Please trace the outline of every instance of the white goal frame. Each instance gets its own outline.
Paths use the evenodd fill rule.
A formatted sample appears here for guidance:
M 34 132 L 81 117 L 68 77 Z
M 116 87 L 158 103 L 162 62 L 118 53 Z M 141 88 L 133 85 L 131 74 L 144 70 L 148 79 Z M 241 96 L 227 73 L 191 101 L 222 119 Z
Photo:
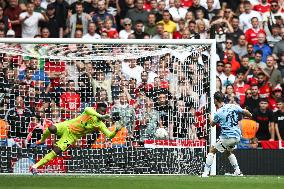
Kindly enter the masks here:
M 0 43 L 11 44 L 70 44 L 106 44 L 108 45 L 113 44 L 136 45 L 148 45 L 146 44 L 153 45 L 210 45 L 211 49 L 210 54 L 210 98 L 213 99 L 213 97 L 216 90 L 216 39 L 180 39 L 176 40 L 172 39 L 151 39 L 147 40 L 141 39 L 129 39 L 125 40 L 121 39 L 90 39 L 68 38 L 0 38 Z M 216 142 L 216 127 L 210 128 L 210 145 Z M 216 156 L 215 160 L 211 168 L 211 175 L 216 175 Z M 210 107 L 211 109 L 211 118 L 216 110 L 213 100 L 211 101 Z

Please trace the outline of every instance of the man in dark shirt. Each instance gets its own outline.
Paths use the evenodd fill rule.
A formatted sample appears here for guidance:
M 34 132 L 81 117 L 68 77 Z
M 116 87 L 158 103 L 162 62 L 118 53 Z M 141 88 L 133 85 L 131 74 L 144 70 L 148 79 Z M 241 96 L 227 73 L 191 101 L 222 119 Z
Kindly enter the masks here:
M 235 15 L 232 19 L 231 26 L 232 24 L 233 32 L 231 32 L 227 33 L 227 38 L 228 38 L 232 39 L 233 43 L 233 45 L 237 45 L 239 37 L 242 35 L 244 35 L 244 33 L 239 27 L 240 21 L 239 23 L 239 18 L 236 16 Z
M 208 19 L 209 19 L 208 13 L 207 9 L 206 9 L 202 6 L 200 4 L 200 0 L 193 0 L 193 3 L 191 7 L 187 9 L 189 10 L 187 11 L 193 11 L 195 18 L 198 16 L 196 14 L 197 10 L 201 10 L 203 13 L 205 18 Z
M 252 85 L 251 88 L 251 92 L 252 96 L 245 99 L 244 107 L 247 107 L 250 112 L 253 112 L 255 108 L 256 109 L 259 105 L 260 101 L 259 94 L 259 89 L 257 85 L 255 84 L 256 85 Z
M 135 24 L 134 34 L 136 39 L 144 39 L 145 36 L 148 35 L 147 33 L 143 32 L 143 29 L 144 25 L 142 21 L 140 20 L 138 20 Z
M 33 115 L 30 109 L 29 109 L 24 106 L 24 102 L 23 97 L 17 95 L 15 103 L 15 107 L 12 108 L 8 110 L 7 114 L 6 112 L 5 120 L 9 123 L 10 127 L 9 133 L 9 137 L 14 138 L 26 139 L 26 138 L 28 134 L 28 125 Z
M 49 29 L 50 33 L 50 38 L 58 38 L 63 36 L 63 27 L 60 27 L 58 20 L 55 15 L 55 8 L 54 4 L 49 4 L 47 7 L 47 13 L 48 21 L 46 22 L 41 22 L 40 24 L 42 28 L 45 27 L 47 27 Z
M 278 139 L 278 140 L 282 140 L 284 136 L 284 103 L 282 99 L 279 99 L 276 101 L 277 105 L 278 111 L 274 113 L 275 132 Z
M 268 101 L 266 98 L 262 98 L 261 100 L 260 98 L 259 108 L 255 109 L 253 113 L 253 118 L 258 124 L 259 122 L 259 128 L 256 134 L 256 137 L 260 140 L 272 140 L 272 142 L 275 138 L 275 135 L 273 113 L 272 111 L 268 109 Z
M 173 124 L 172 126 L 173 109 L 171 105 L 169 103 L 168 99 L 168 95 L 166 93 L 160 92 L 158 96 L 158 100 L 155 104 L 155 108 L 159 113 L 160 118 L 161 122 L 160 123 L 160 127 L 163 127 L 170 132 L 171 134 L 170 129 L 172 129 Z
M 20 8 L 17 0 L 10 0 L 9 3 L 8 7 L 6 7 L 4 11 L 4 15 L 8 16 L 9 19 L 11 23 L 11 26 L 15 32 L 15 37 L 21 37 L 21 24 L 19 18 L 20 13 L 22 12 L 21 8 Z

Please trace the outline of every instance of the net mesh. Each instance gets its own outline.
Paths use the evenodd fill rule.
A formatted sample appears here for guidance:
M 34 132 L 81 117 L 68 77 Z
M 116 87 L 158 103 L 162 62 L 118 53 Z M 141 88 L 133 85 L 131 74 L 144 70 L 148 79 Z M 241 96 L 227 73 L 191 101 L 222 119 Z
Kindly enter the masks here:
M 144 174 L 200 174 L 208 143 L 209 130 L 207 126 L 210 112 L 210 59 L 211 45 L 200 45 L 186 44 L 182 45 L 122 44 L 1 44 L 0 48 L 1 76 L 1 110 L 0 151 L 1 155 L 0 172 L 27 173 L 30 165 L 36 162 L 47 153 L 61 136 L 51 135 L 43 145 L 35 145 L 45 130 L 52 125 L 77 117 L 87 107 L 96 107 L 99 102 L 107 103 L 107 113 L 114 117 L 118 115 L 125 126 L 113 139 L 109 140 L 100 132 L 89 133 L 76 141 L 67 151 L 44 166 L 40 168 L 40 172 L 89 173 Z M 115 130 L 115 119 L 104 121 L 109 130 Z

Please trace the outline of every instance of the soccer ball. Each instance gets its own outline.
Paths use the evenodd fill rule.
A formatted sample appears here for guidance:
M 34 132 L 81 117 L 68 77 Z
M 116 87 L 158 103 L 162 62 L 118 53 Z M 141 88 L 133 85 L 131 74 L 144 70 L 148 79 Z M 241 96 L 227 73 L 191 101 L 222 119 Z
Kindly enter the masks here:
M 155 133 L 156 138 L 159 139 L 167 139 L 169 136 L 168 131 L 166 129 L 162 128 L 158 128 Z

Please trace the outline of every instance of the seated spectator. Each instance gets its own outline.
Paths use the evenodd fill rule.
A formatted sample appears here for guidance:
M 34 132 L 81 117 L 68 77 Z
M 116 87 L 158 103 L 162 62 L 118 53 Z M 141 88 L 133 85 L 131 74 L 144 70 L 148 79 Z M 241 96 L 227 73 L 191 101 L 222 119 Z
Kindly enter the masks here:
M 105 0 L 100 0 L 98 1 L 97 2 L 97 8 L 94 13 L 92 19 L 92 20 L 94 23 L 98 23 L 100 21 L 105 22 L 107 20 L 111 20 L 111 24 L 113 24 L 110 26 L 116 28 L 116 24 L 115 19 L 113 15 L 107 12 L 107 5 Z
M 70 30 L 70 35 L 73 39 L 75 36 L 75 31 L 77 30 L 81 30 L 83 35 L 85 35 L 88 31 L 88 24 L 92 19 L 90 15 L 86 13 L 83 12 L 83 6 L 82 2 L 77 2 L 76 5 L 76 13 L 72 15 L 69 19 L 69 27 L 71 31 Z
M 263 72 L 261 72 L 257 75 L 259 90 L 259 94 L 261 98 L 268 98 L 270 94 L 271 88 L 268 83 L 265 75 Z
M 176 31 L 176 24 L 172 21 L 170 19 L 170 14 L 168 10 L 164 10 L 163 13 L 163 20 L 162 20 L 158 22 L 157 23 L 157 24 L 162 23 L 164 27 L 164 31 L 166 31 L 170 33 L 172 37 L 173 32 Z
M 266 39 L 266 35 L 264 33 L 260 33 L 256 36 L 258 37 L 258 41 L 254 46 L 254 51 L 256 52 L 258 50 L 262 50 L 263 54 L 262 57 L 262 61 L 265 62 L 266 62 L 267 56 L 272 55 L 272 51 L 270 46 L 269 45 L 265 43 Z
M 244 35 L 244 33 L 242 29 L 240 29 L 239 24 L 240 24 L 239 17 L 235 16 L 233 16 L 231 20 L 231 23 L 232 31 L 228 30 L 227 34 L 227 38 L 228 38 L 232 39 L 233 43 L 233 45 L 236 45 L 240 36 L 243 35 Z
M 267 36 L 267 41 L 270 47 L 273 48 L 275 44 L 281 40 L 282 38 L 281 39 L 280 33 L 281 27 L 277 24 L 273 25 L 272 24 L 271 35 L 270 32 Z
M 194 118 L 192 114 L 190 112 L 189 114 L 189 109 L 188 105 L 184 100 L 180 99 L 176 101 L 175 107 L 173 111 L 172 119 L 173 129 L 173 137 L 176 139 L 187 139 L 189 138 L 189 134 L 192 133 L 192 126 Z
M 236 56 L 236 54 L 232 51 L 234 50 L 227 50 L 226 54 L 225 55 L 224 60 L 223 60 L 225 64 L 231 64 L 231 73 L 234 75 L 236 75 L 237 70 L 240 68 L 240 64 L 237 59 Z
M 105 26 L 103 30 L 103 32 L 106 32 L 108 36 L 108 38 L 112 39 L 116 39 L 120 36 L 118 36 L 118 33 L 116 29 L 117 28 L 112 27 L 113 23 L 112 24 L 112 20 L 108 19 L 106 20 L 105 21 Z
M 151 83 L 153 84 L 155 76 L 156 78 L 157 76 L 157 74 L 153 71 L 152 66 L 152 62 L 150 60 L 146 60 L 143 65 L 143 67 L 144 71 L 148 73 L 148 79 L 147 83 Z
M 208 13 L 209 20 L 212 20 L 213 17 L 216 16 L 217 12 L 220 8 L 220 2 L 217 0 L 206 0 L 206 3 L 205 0 L 201 0 L 200 3 L 203 7 L 207 9 Z
M 85 66 L 84 70 L 81 74 L 78 79 L 79 89 L 79 91 L 83 107 L 82 108 L 89 106 L 92 106 L 92 104 L 95 100 L 94 98 L 92 82 L 94 75 L 94 71 L 92 63 L 86 63 Z
M 139 65 L 137 65 L 137 61 L 136 59 L 132 59 L 130 60 L 122 63 L 122 73 L 126 76 L 126 80 L 127 79 L 133 78 L 136 79 L 137 83 L 140 83 L 141 81 L 141 74 L 143 71 L 143 67 Z
M 268 79 L 269 77 L 268 82 L 273 86 L 271 87 L 275 87 L 277 84 L 281 84 L 283 83 L 283 79 L 281 75 L 281 72 L 276 68 L 275 61 L 273 56 L 268 56 L 267 59 L 266 63 L 266 67 L 263 71 L 265 75 L 266 75 Z
M 43 38 L 49 38 L 50 36 L 50 32 L 48 28 L 46 27 L 42 27 L 40 30 L 40 37 Z
M 244 104 L 244 107 L 247 107 L 250 112 L 253 112 L 255 108 L 256 109 L 259 105 L 260 101 L 259 93 L 259 89 L 257 85 L 255 84 L 251 86 L 251 94 L 249 94 L 247 90 Z
M 48 20 L 45 22 L 41 22 L 40 25 L 41 27 L 45 27 L 49 29 L 50 35 L 49 37 L 53 38 L 57 38 L 61 37 L 62 39 L 63 35 L 63 27 L 60 27 L 58 20 L 59 19 L 56 19 L 55 11 L 55 7 L 54 4 L 48 4 L 46 13 Z
M 252 28 L 251 19 L 254 17 L 258 18 L 258 21 L 262 21 L 262 18 L 260 13 L 256 11 L 252 10 L 252 6 L 250 2 L 251 1 L 246 1 L 245 0 L 244 5 L 245 12 L 243 13 L 239 16 L 240 20 L 241 30 L 242 28 L 245 33 L 249 28 Z
M 24 106 L 24 102 L 23 97 L 19 96 L 16 97 L 15 105 L 13 108 L 9 109 L 5 116 L 5 119 L 9 125 L 10 130 L 9 131 L 9 138 L 13 138 L 15 142 L 21 143 L 20 144 L 21 147 L 24 143 L 28 134 L 28 125 L 31 120 L 32 117 L 34 116 L 30 109 Z
M 251 139 L 252 141 L 255 137 L 256 139 L 256 134 L 259 128 L 259 124 L 255 121 L 250 119 L 251 118 L 245 117 L 240 121 L 240 128 L 242 133 L 242 137 L 239 144 L 238 143 L 238 148 L 243 149 L 248 149 L 252 148 L 251 145 Z
M 234 90 L 234 86 L 231 84 L 230 84 L 226 86 L 225 95 L 224 103 L 227 104 L 235 104 L 239 105 L 240 103 L 240 102 L 239 98 L 235 95 Z
M 111 112 L 112 116 L 115 112 L 119 113 L 120 116 L 123 123 L 127 129 L 129 137 L 132 138 L 134 137 L 134 131 L 136 124 L 136 119 L 135 121 L 136 116 L 135 115 L 135 111 L 133 107 L 131 106 L 130 106 L 129 102 L 125 93 L 121 93 L 119 99 L 119 104 L 114 104 L 114 105 Z
M 85 36 L 84 34 L 82 38 L 85 39 L 100 39 L 101 37 L 100 35 L 96 33 L 96 24 L 94 23 L 89 23 L 88 26 L 88 33 L 85 34 Z
M 206 19 L 210 18 L 208 17 L 208 13 L 207 9 L 205 9 L 202 5 L 201 7 L 200 0 L 195 0 L 192 2 L 192 6 L 188 8 L 188 11 L 192 11 L 194 13 L 195 19 L 197 16 L 197 10 L 202 10 L 203 14 L 204 14 Z
M 250 28 L 245 32 L 245 36 L 248 43 L 252 43 L 254 45 L 258 43 L 258 34 L 261 33 L 262 33 L 266 35 L 265 31 L 261 28 L 260 29 L 259 22 L 259 21 L 257 17 L 253 17 L 251 20 L 252 28 Z
M 148 11 L 144 10 L 143 6 L 144 4 L 143 0 L 136 0 L 135 3 L 135 8 L 133 9 L 129 9 L 127 12 L 126 16 L 124 17 L 129 18 L 130 18 L 133 23 L 135 23 L 139 20 L 144 24 L 146 24 L 148 15 L 149 14 Z
M 217 75 L 219 78 L 222 73 L 223 75 L 224 68 L 224 64 L 226 64 L 222 61 L 217 61 L 217 65 L 216 69 L 217 73 Z
M 0 119 L 0 147 L 5 146 L 7 146 L 8 133 L 9 129 L 8 123 L 4 120 L 2 119 Z
M 143 109 L 139 109 L 138 114 L 139 125 L 140 131 L 140 138 L 139 138 L 141 142 L 148 139 L 155 139 L 155 133 L 159 126 L 158 124 L 160 120 L 158 112 L 154 109 L 154 103 L 150 98 L 146 98 L 145 101 L 145 108 Z
M 245 92 L 251 87 L 243 81 L 245 81 L 244 73 L 240 72 L 238 72 L 237 75 L 234 85 L 234 92 L 237 97 L 238 97 L 240 106 L 243 107 L 244 107 L 245 98 L 246 96 L 245 97 Z
M 156 33 L 156 15 L 153 13 L 149 13 L 147 20 L 147 24 L 146 22 L 144 29 L 144 32 L 150 35 L 150 39 L 151 38 L 156 35 L 157 31 Z M 152 2 L 156 2 L 156 0 L 152 0 L 151 2 L 154 1 Z
M 134 30 L 131 29 L 132 25 L 131 20 L 129 18 L 125 18 L 123 21 L 123 25 L 124 29 L 122 30 L 120 30 L 119 34 L 119 38 L 122 39 L 127 39 L 129 35 L 130 34 L 134 33 Z
M 209 34 L 208 34 L 205 22 L 202 20 L 198 20 L 200 21 L 196 21 L 197 34 L 198 33 L 200 37 L 200 39 L 207 39 L 209 38 Z
M 91 83 L 92 81 L 93 94 L 97 94 L 97 90 L 101 88 L 106 90 L 108 95 L 108 98 L 109 102 L 112 102 L 112 97 L 111 88 L 112 80 L 110 79 L 106 79 L 106 75 L 103 69 L 97 69 L 96 74 L 96 75 L 95 79 L 92 79 Z
M 253 10 L 257 11 L 263 14 L 264 13 L 269 12 L 270 10 L 270 5 L 267 0 L 262 0 L 259 2 L 260 3 L 253 6 Z
M 259 50 L 255 51 L 254 61 L 249 64 L 252 65 L 253 69 L 254 68 L 258 67 L 262 69 L 266 68 L 266 63 L 262 61 L 263 54 L 262 50 Z
M 133 33 L 136 39 L 144 39 L 146 35 L 150 35 L 144 32 L 143 31 L 144 24 L 143 23 L 141 20 L 137 20 L 139 21 L 136 21 L 134 29 L 134 33 Z
M 270 109 L 274 112 L 276 112 L 278 110 L 277 105 L 277 100 L 282 98 L 282 88 L 279 84 L 277 85 L 273 88 L 272 94 L 271 94 L 268 99 L 269 105 L 269 109 Z
M 244 55 L 249 57 L 249 61 L 250 63 L 254 63 L 255 59 L 255 55 L 253 47 L 253 44 L 248 43 L 247 46 L 247 53 L 248 54 Z
M 248 56 L 244 56 L 241 58 L 240 67 L 237 71 L 237 73 L 244 73 L 244 78 L 246 82 L 247 76 L 252 75 L 252 66 L 249 66 L 249 58 Z
M 169 11 L 171 15 L 171 18 L 172 16 L 174 22 L 178 22 L 179 20 L 184 19 L 187 12 L 187 9 L 182 7 L 181 0 L 174 0 L 174 6 L 170 8 L 169 7 Z
M 238 40 L 238 44 L 232 47 L 232 50 L 241 58 L 245 55 L 247 54 L 246 40 L 244 35 L 240 35 Z
M 65 93 L 64 91 L 60 97 L 60 108 L 62 121 L 64 121 L 76 117 L 77 113 L 80 112 L 81 101 L 80 100 L 80 94 L 78 94 L 75 90 L 75 83 L 73 80 L 69 80 L 67 83 L 67 89 Z
M 263 26 L 266 31 L 269 31 L 271 26 L 275 24 L 277 24 L 277 20 L 280 19 L 284 20 L 284 18 L 283 14 L 282 14 L 280 9 L 281 9 L 277 0 L 273 0 L 271 1 L 270 2 L 270 9 L 269 11 L 264 13 L 263 16 Z
M 139 91 L 141 91 L 145 93 L 147 97 L 151 96 L 151 91 L 153 87 L 154 86 L 150 83 L 148 83 L 149 78 L 148 77 L 148 73 L 145 71 L 144 70 L 141 74 L 141 83 L 138 84 L 137 91 L 141 92 Z
M 284 105 L 283 98 L 282 100 L 281 98 L 276 101 L 277 103 L 277 105 L 278 111 L 274 113 L 275 132 L 277 137 L 279 141 L 283 141 L 282 140 L 284 136 Z
M 36 35 L 38 34 L 38 30 L 39 22 L 42 21 L 47 21 L 48 18 L 47 18 L 46 14 L 42 14 L 37 12 L 34 12 L 34 4 L 30 2 L 28 2 L 27 5 L 27 12 L 23 12 L 19 15 L 20 19 L 20 23 L 22 24 L 22 37 L 25 38 L 32 38 Z
M 162 23 L 158 23 L 157 25 L 156 23 L 156 34 L 151 38 L 156 39 L 162 39 L 162 36 L 164 32 L 164 25 Z
M 52 61 L 51 59 L 51 61 L 47 59 L 47 60 L 44 66 L 44 70 L 45 72 L 48 76 L 50 80 L 50 84 L 51 90 L 52 92 L 54 88 L 59 86 L 60 84 L 60 77 L 63 77 L 65 74 L 65 62 L 61 61 L 55 61 L 57 60 Z
M 283 81 L 284 83 L 284 51 L 283 51 L 280 56 L 280 58 L 278 62 L 278 65 L 277 66 L 281 73 L 281 75 L 283 79 L 282 83 Z
M 224 65 L 224 70 L 223 74 L 222 74 L 219 76 L 222 82 L 222 85 L 224 89 L 227 85 L 232 84 L 235 82 L 235 76 L 231 73 L 232 65 L 229 63 L 228 63 Z
M 41 139 L 41 136 L 44 132 L 49 127 L 53 125 L 52 121 L 51 121 L 45 117 L 45 112 L 43 107 L 38 107 L 36 110 L 35 117 L 29 124 L 28 129 L 28 133 L 27 140 L 28 146 L 34 146 L 36 142 L 37 141 Z
M 253 113 L 253 120 L 254 120 L 259 124 L 259 128 L 257 132 L 256 137 L 260 140 L 268 140 L 273 141 L 275 138 L 275 133 L 273 121 L 274 121 L 273 114 L 273 112 L 272 111 L 268 109 L 268 103 L 267 99 L 261 97 L 258 108 L 255 109 Z
M 169 104 L 169 95 L 163 91 L 160 91 L 158 95 L 157 101 L 155 101 L 155 110 L 158 111 L 160 118 L 160 127 L 165 128 L 168 132 L 171 139 L 173 136 L 173 124 L 171 118 L 171 116 L 173 111 L 173 107 Z
M 273 49 L 273 55 L 278 58 L 279 57 L 282 55 L 280 54 L 284 52 L 284 27 L 282 28 L 281 29 L 281 37 L 282 39 L 278 42 L 276 43 Z

